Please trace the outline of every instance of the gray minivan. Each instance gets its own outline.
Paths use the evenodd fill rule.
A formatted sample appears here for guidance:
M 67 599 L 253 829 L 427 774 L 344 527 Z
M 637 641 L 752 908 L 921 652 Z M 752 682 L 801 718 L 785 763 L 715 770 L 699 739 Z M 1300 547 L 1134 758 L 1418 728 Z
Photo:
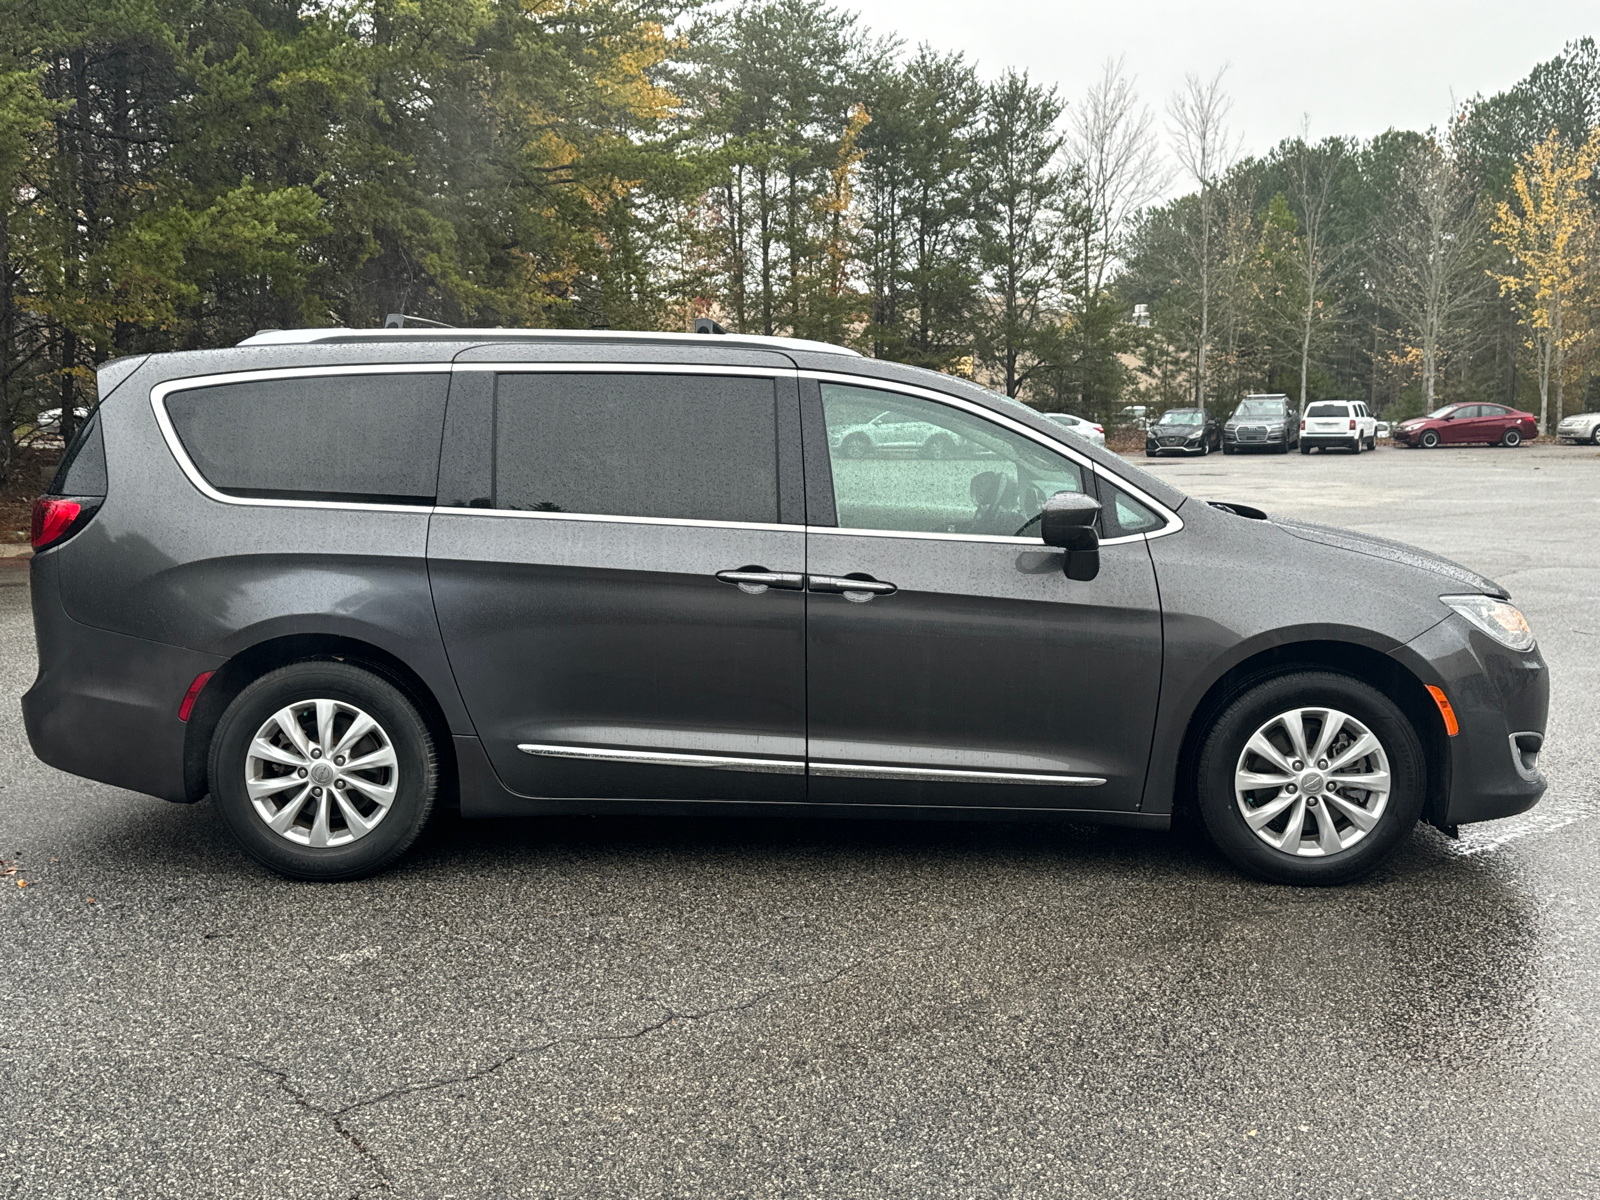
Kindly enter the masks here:
M 1200 503 L 1011 401 L 967 382 L 805 341 L 751 337 L 493 330 L 323 329 L 263 333 L 234 348 L 123 359 L 100 368 L 100 402 L 36 510 L 32 588 L 40 667 L 22 706 L 34 752 L 61 770 L 179 802 L 212 801 L 248 853 L 287 876 L 335 881 L 378 871 L 406 851 L 437 807 L 458 804 L 462 816 L 704 812 L 1068 820 L 1160 829 L 1192 811 L 1231 861 L 1264 878 L 1302 884 L 1339 883 L 1374 867 L 1421 818 L 1445 828 L 1527 810 L 1546 787 L 1537 767 L 1547 712 L 1548 674 L 1528 627 L 1502 587 L 1468 569 L 1395 543 L 1268 516 L 1243 504 Z M 853 456 L 839 433 L 883 417 L 938 432 L 959 454 L 885 443 Z

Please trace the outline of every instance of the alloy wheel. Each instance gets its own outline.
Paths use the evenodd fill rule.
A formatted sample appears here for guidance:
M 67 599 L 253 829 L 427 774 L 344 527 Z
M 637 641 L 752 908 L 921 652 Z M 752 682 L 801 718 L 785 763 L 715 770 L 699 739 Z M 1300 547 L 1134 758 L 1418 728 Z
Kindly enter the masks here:
M 322 698 L 292 702 L 265 720 L 251 740 L 245 758 L 245 785 L 253 809 L 270 830 L 292 843 L 317 848 L 345 846 L 369 834 L 387 816 L 399 786 L 399 766 L 393 742 L 377 720 L 359 708 L 342 701 Z
M 1277 851 L 1299 857 L 1326 857 L 1346 851 L 1361 842 L 1379 823 L 1388 805 L 1391 787 L 1389 756 L 1378 737 L 1364 723 L 1334 708 L 1297 708 L 1274 716 L 1255 731 L 1240 754 L 1234 772 L 1235 799 L 1240 815 L 1257 838 Z

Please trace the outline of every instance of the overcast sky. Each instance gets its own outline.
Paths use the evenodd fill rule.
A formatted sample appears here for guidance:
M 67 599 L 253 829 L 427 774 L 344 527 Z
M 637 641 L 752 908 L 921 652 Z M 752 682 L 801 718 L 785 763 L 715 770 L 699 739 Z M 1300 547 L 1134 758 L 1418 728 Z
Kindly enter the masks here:
M 988 77 L 1008 66 L 1024 69 L 1076 101 L 1108 56 L 1122 56 L 1143 97 L 1162 118 L 1167 98 L 1190 70 L 1208 78 L 1226 63 L 1225 86 L 1235 99 L 1230 119 L 1248 154 L 1260 153 L 1299 130 L 1302 114 L 1309 114 L 1312 136 L 1342 134 L 1369 137 L 1391 127 L 1422 129 L 1445 121 L 1453 100 L 1505 90 L 1538 62 L 1553 58 L 1569 40 L 1600 34 L 1600 4 L 1593 0 L 1524 0 L 1491 4 L 1429 0 L 1323 0 L 1252 0 L 1230 3 L 1117 0 L 1064 3 L 1024 0 L 839 0 L 876 33 L 895 33 L 910 46 L 925 40 L 941 50 L 962 49 Z

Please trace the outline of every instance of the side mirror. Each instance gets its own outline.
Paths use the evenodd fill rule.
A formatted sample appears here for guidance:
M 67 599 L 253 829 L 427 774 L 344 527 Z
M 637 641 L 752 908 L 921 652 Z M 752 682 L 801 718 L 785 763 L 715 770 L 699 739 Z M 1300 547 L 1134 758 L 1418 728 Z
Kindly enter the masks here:
M 1093 525 L 1101 510 L 1101 503 L 1082 493 L 1062 491 L 1055 494 L 1047 500 L 1041 514 L 1041 537 L 1046 544 L 1066 550 L 1064 573 L 1069 579 L 1088 582 L 1097 576 L 1099 568 L 1099 540 Z

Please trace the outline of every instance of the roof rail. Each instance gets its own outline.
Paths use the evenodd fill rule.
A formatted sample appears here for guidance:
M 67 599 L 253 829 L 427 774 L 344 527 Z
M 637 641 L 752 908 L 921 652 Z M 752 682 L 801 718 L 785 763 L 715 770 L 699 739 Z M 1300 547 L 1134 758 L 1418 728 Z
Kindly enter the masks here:
M 276 330 L 262 330 L 238 343 L 242 346 L 297 345 L 403 341 L 599 343 L 669 344 L 702 343 L 703 333 L 606 330 L 459 328 L 430 323 L 427 327 L 410 327 L 415 318 L 403 317 L 407 325 L 360 329 L 336 327 Z M 859 352 L 832 344 L 797 338 L 723 333 L 718 340 L 720 345 L 782 350 L 796 350 L 859 357 Z
M 443 322 L 397 312 L 386 315 L 384 329 L 400 329 L 409 325 L 433 328 L 452 329 L 456 327 Z

